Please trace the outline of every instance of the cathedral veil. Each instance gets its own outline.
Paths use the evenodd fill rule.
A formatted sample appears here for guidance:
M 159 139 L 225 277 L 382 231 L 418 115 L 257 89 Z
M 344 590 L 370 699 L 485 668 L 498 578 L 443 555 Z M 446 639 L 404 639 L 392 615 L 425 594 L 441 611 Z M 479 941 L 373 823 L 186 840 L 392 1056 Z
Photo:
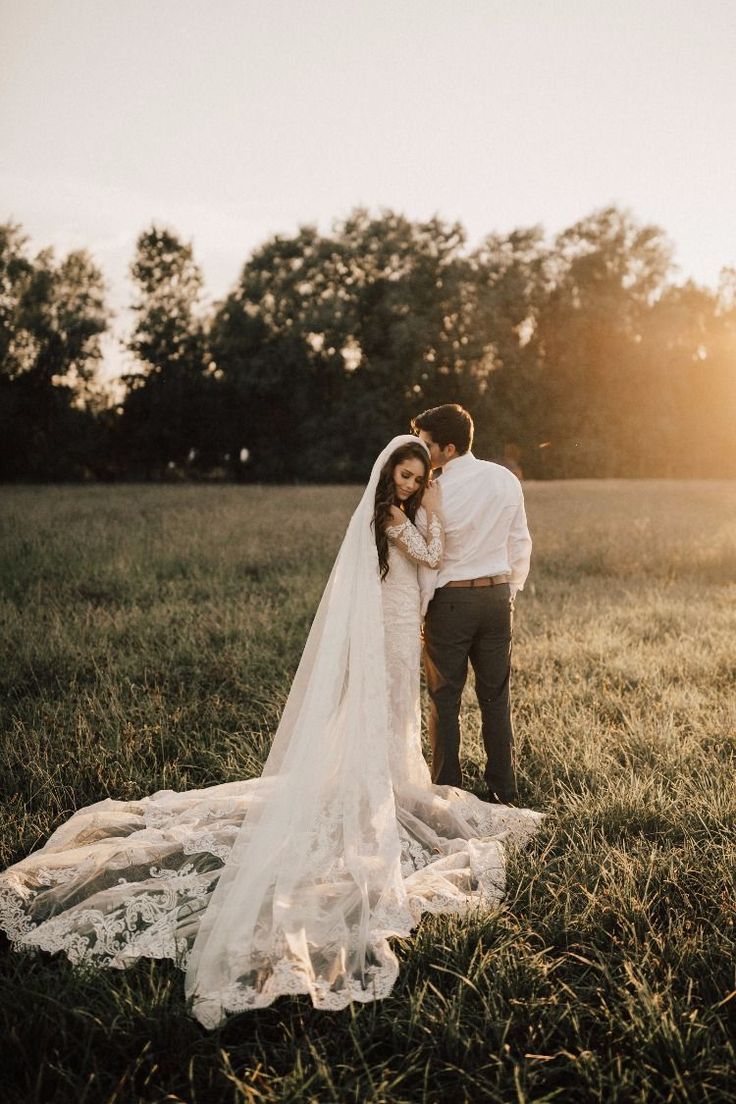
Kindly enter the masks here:
M 401 850 L 389 761 L 389 727 L 381 587 L 372 521 L 378 476 L 394 450 L 418 438 L 404 434 L 393 439 L 379 455 L 359 504 L 352 517 L 319 606 L 261 779 L 201 923 L 187 966 L 186 987 L 196 1017 L 207 1026 L 214 1026 L 229 1012 L 265 1006 L 283 993 L 308 993 L 317 1007 L 340 1008 L 352 1001 L 372 1000 L 389 992 L 397 975 L 397 962 L 386 940 L 392 935 L 408 935 L 413 923 L 401 874 Z

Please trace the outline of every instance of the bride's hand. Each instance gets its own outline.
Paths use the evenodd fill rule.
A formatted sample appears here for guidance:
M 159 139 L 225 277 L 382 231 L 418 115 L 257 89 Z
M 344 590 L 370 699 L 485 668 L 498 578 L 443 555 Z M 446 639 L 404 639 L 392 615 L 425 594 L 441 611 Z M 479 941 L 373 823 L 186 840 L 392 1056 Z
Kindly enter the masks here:
M 441 508 L 441 492 L 439 487 L 437 481 L 432 481 L 426 488 L 423 495 L 421 504 L 428 513 L 433 512 L 440 512 Z

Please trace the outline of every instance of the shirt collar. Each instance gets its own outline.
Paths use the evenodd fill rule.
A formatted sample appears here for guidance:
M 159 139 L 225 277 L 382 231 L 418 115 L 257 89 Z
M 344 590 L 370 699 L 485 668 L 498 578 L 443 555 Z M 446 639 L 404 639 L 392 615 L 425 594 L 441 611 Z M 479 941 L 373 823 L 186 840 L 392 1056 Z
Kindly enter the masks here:
M 471 467 L 476 461 L 476 459 L 471 451 L 465 453 L 449 462 L 443 470 L 441 479 L 446 480 L 452 475 L 460 475 Z

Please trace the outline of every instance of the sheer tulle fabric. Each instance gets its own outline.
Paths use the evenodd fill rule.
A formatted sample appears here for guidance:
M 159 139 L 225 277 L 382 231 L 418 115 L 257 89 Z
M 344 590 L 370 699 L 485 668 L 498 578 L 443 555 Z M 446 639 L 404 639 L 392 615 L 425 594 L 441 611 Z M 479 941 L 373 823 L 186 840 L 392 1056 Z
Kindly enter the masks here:
M 74 961 L 90 960 L 104 966 L 125 967 L 142 956 L 175 958 L 186 970 L 186 990 L 196 1017 L 212 1028 L 228 1013 L 267 1005 L 283 993 L 308 993 L 316 1007 L 335 1009 L 388 995 L 397 976 L 397 963 L 388 938 L 408 935 L 423 911 L 456 912 L 501 900 L 504 884 L 504 841 L 524 842 L 536 830 L 540 814 L 490 805 L 458 789 L 432 786 L 420 746 L 419 709 L 420 602 L 416 563 L 392 545 L 387 581 L 381 584 L 371 520 L 378 475 L 390 453 L 412 437 L 397 437 L 379 455 L 364 494 L 352 518 L 319 607 L 261 778 L 182 793 L 164 791 L 137 802 L 105 801 L 81 810 L 57 830 L 44 847 L 0 875 L 0 922 L 18 947 L 63 951 Z

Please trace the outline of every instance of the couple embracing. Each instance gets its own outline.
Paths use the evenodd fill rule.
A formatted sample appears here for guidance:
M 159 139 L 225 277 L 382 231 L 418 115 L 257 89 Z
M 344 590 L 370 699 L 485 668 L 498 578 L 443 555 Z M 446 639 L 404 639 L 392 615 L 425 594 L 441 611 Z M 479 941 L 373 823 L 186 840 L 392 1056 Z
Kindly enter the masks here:
M 415 417 L 415 435 L 395 437 L 381 453 L 348 527 L 313 623 L 261 777 L 184 792 L 162 791 L 136 801 L 107 800 L 78 810 L 41 848 L 0 875 L 0 923 L 18 947 L 65 952 L 71 959 L 119 969 L 145 957 L 175 959 L 184 970 L 193 1014 L 209 1028 L 231 1013 L 266 1006 L 280 995 L 308 993 L 315 1007 L 334 1010 L 389 995 L 399 968 L 389 939 L 408 936 L 423 913 L 456 913 L 496 906 L 503 897 L 505 848 L 527 841 L 540 824 L 540 813 L 516 807 L 509 692 L 512 605 L 528 573 L 530 548 L 520 484 L 509 471 L 472 456 L 472 419 L 454 403 Z M 459 709 L 469 661 L 474 670 L 486 757 L 487 801 L 461 788 Z M 422 753 L 419 692 L 422 614 L 425 670 L 430 698 L 431 774 Z M 431 469 L 442 469 L 441 480 L 431 482 Z

